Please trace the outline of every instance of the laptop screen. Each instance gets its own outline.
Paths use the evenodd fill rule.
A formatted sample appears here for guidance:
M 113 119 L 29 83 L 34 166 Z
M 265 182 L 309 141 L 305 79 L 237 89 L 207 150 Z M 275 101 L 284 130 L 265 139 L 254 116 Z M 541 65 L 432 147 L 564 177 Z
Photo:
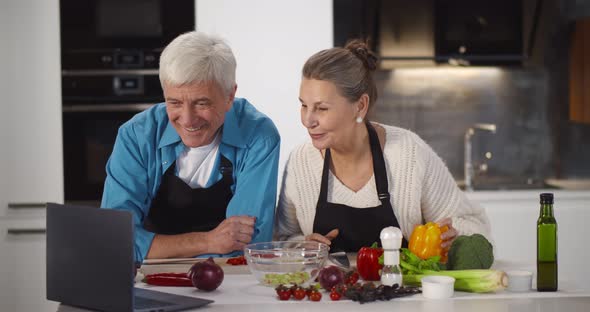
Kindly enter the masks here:
M 47 203 L 47 239 L 46 243 L 47 273 L 47 299 L 70 305 L 105 311 L 176 311 L 203 306 L 213 302 L 212 300 L 178 295 L 146 289 L 134 288 L 134 252 L 132 214 L 126 211 Z
M 130 212 L 117 210 L 92 208 L 79 206 L 47 204 L 47 299 L 61 302 L 71 305 L 109 311 L 133 311 L 133 283 L 134 275 L 133 230 L 132 217 Z

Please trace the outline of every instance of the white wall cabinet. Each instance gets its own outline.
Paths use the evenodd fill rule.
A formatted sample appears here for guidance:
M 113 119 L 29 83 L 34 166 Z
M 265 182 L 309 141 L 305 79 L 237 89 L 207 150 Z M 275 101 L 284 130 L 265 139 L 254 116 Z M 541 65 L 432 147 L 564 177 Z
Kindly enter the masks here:
M 0 113 L 0 217 L 13 212 L 21 214 L 20 210 L 32 211 L 30 208 L 48 201 L 63 202 L 63 179 L 61 103 L 59 0 L 9 0 L 0 2 L 0 84 L 2 99 Z M 34 208 L 38 211 L 44 208 Z
M 0 311 L 56 311 L 59 303 L 47 301 L 45 291 L 46 275 L 45 258 L 45 235 L 42 231 L 45 227 L 45 220 L 40 218 L 34 219 L 23 219 L 13 220 L 9 218 L 0 218 Z

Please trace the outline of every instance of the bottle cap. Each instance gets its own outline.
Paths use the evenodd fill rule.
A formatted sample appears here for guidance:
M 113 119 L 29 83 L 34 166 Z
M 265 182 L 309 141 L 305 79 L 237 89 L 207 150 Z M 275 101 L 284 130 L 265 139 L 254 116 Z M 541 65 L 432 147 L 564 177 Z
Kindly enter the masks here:
M 543 204 L 553 204 L 554 202 L 553 197 L 553 193 L 544 193 L 540 194 L 540 203 Z
M 396 227 L 390 226 L 382 229 L 380 233 L 380 237 L 382 245 L 384 250 L 400 249 L 403 236 L 401 230 Z

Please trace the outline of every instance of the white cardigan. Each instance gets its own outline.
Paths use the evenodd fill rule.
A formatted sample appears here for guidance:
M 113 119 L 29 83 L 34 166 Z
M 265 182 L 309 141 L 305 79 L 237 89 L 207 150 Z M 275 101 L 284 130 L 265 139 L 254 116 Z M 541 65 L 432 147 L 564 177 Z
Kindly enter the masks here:
M 465 195 L 457 186 L 452 176 L 441 159 L 424 141 L 411 131 L 386 125 L 380 125 L 385 128 L 386 136 L 383 150 L 392 205 L 394 212 L 404 236 L 408 239 L 415 225 L 451 217 L 453 226 L 461 235 L 480 233 L 492 242 L 490 235 L 490 225 L 484 209 L 468 200 Z M 319 196 L 323 164 L 323 157 L 320 151 L 309 142 L 295 148 L 291 153 L 284 172 L 276 219 L 275 240 L 300 239 L 306 235 L 312 234 L 317 200 Z M 356 193 L 343 185 L 330 171 L 328 183 L 328 202 L 342 204 L 360 209 L 380 205 L 373 175 L 367 184 Z M 370 226 L 370 224 L 359 224 L 358 226 Z

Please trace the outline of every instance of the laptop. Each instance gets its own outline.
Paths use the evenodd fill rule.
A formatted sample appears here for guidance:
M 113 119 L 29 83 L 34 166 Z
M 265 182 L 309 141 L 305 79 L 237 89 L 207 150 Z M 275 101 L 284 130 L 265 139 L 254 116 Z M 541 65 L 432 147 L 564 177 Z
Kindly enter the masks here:
M 132 214 L 128 211 L 48 203 L 47 208 L 46 268 L 47 276 L 46 280 L 47 299 L 69 305 L 89 309 L 105 311 L 178 311 L 204 306 L 214 301 L 210 300 L 172 294 L 134 287 L 134 244 Z

